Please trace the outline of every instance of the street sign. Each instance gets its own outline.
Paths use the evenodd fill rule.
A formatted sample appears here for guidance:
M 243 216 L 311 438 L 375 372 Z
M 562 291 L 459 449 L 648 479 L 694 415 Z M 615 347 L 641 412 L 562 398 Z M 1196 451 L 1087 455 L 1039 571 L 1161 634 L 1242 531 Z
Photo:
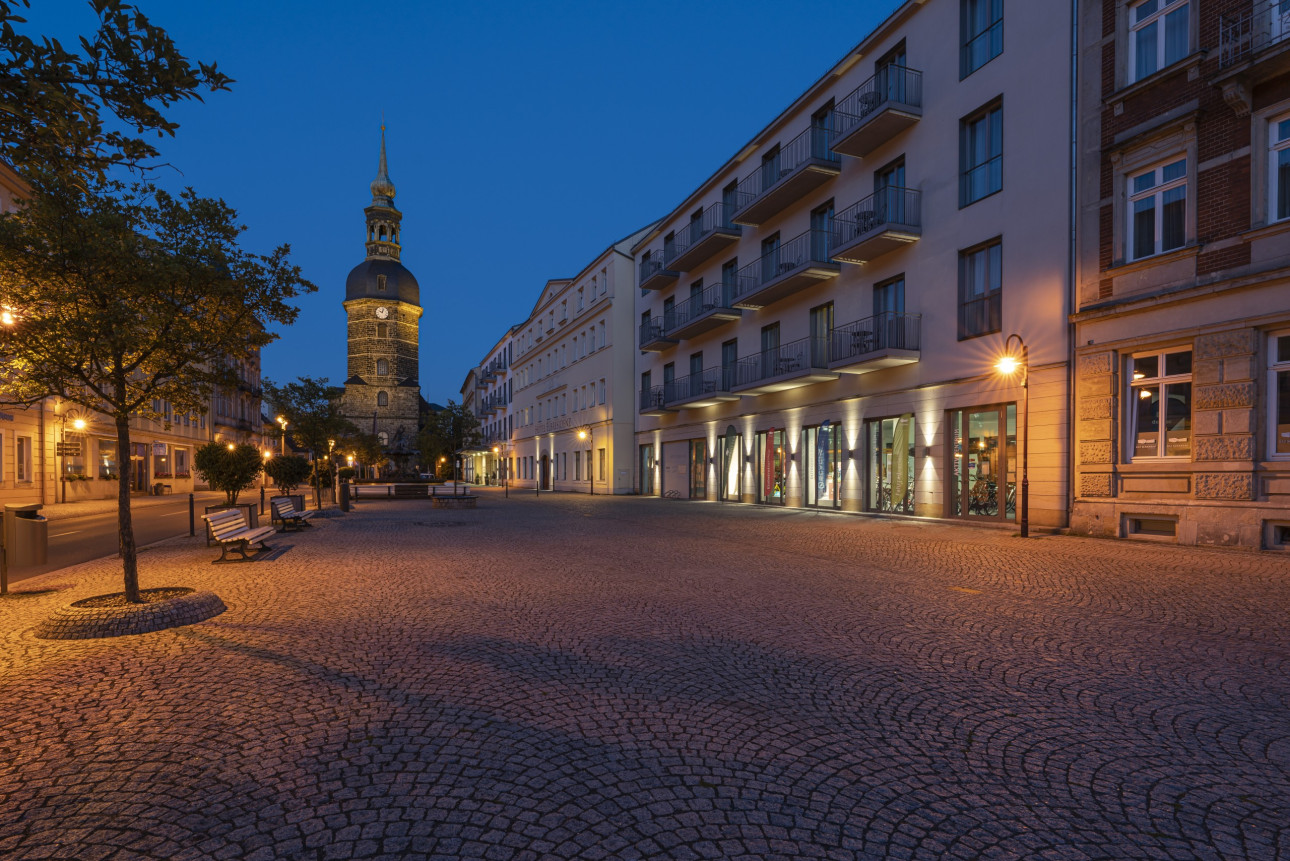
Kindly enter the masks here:
M 65 457 L 76 457 L 81 455 L 81 446 L 79 442 L 61 442 L 56 444 L 56 456 Z

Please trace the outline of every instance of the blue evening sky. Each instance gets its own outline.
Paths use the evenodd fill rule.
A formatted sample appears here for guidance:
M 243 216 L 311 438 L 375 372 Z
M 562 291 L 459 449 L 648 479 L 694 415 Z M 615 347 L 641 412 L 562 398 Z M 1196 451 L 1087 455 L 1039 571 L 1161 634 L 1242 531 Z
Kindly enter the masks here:
M 176 137 L 162 142 L 163 159 L 183 172 L 162 171 L 157 181 L 228 200 L 248 226 L 243 245 L 261 253 L 284 241 L 319 291 L 302 299 L 299 320 L 263 352 L 263 374 L 279 383 L 304 375 L 345 380 L 345 316 L 341 305 L 345 276 L 363 257 L 363 212 L 377 165 L 380 121 L 385 116 L 390 171 L 403 217 L 403 261 L 422 285 L 421 384 L 425 399 L 445 404 L 508 325 L 524 320 L 546 279 L 572 276 L 610 243 L 665 214 L 893 10 L 899 0 L 703 0 L 699 2 L 383 2 L 359 4 L 329 0 L 135 0 L 189 57 L 214 62 L 237 81 L 231 90 L 171 112 L 181 125 Z M 70 38 L 93 29 L 93 14 L 78 0 L 35 0 L 30 31 Z

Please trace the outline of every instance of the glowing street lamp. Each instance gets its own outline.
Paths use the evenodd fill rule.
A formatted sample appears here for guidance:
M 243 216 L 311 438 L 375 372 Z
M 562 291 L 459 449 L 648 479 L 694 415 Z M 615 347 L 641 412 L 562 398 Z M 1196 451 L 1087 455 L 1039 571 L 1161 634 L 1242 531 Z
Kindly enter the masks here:
M 1022 430 L 1024 431 L 1021 463 L 1022 473 L 1020 496 L 1020 536 L 1024 538 L 1029 537 L 1028 522 L 1028 451 L 1029 431 L 1028 408 L 1028 348 L 1021 337 L 1015 333 L 1008 336 L 1004 349 L 1004 354 L 995 365 L 996 371 L 1005 376 L 1010 376 L 1020 370 L 1023 402 Z M 1014 352 L 1013 343 L 1015 339 L 1019 352 Z
M 281 455 L 285 457 L 285 440 L 286 430 L 288 423 L 287 419 L 282 415 L 278 415 L 275 420 L 281 426 L 280 451 Z

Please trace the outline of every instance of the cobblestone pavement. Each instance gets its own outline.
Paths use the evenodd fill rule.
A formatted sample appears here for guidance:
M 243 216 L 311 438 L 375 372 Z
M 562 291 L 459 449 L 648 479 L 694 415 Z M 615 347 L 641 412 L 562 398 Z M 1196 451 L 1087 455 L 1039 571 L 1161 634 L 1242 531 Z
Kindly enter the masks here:
M 229 607 L 223 615 L 185 628 L 106 641 L 50 642 L 34 639 L 34 625 L 68 601 L 120 588 L 113 565 L 97 561 L 22 584 L 58 590 L 0 602 L 0 856 L 7 859 L 691 858 L 794 859 L 1290 859 L 1290 558 L 1051 536 L 1026 541 L 992 530 L 749 507 L 586 496 L 502 497 L 487 489 L 478 511 L 432 511 L 422 502 L 372 502 L 300 534 L 277 536 L 275 559 L 220 567 L 199 539 L 174 539 L 141 555 L 143 585 L 212 589 Z

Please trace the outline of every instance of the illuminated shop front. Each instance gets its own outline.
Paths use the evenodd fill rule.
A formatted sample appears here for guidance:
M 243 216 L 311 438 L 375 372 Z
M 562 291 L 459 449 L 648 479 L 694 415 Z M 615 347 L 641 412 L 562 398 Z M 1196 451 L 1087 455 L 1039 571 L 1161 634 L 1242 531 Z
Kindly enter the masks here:
M 840 424 L 825 422 L 817 427 L 807 427 L 803 433 L 804 445 L 802 461 L 805 465 L 803 476 L 806 505 L 824 508 L 841 508 L 841 490 L 842 483 L 843 431 Z
M 952 466 L 947 478 L 946 507 L 948 516 L 978 519 L 1013 520 L 1016 516 L 1017 469 L 1016 405 L 1008 404 L 952 410 L 947 415 Z
M 867 422 L 869 451 L 866 496 L 866 508 L 871 511 L 910 514 L 914 512 L 917 473 L 915 456 L 916 426 L 915 416 L 910 412 L 897 417 L 878 419 Z
M 758 502 L 770 504 L 784 505 L 786 501 L 786 474 L 785 431 L 773 429 L 756 434 Z

